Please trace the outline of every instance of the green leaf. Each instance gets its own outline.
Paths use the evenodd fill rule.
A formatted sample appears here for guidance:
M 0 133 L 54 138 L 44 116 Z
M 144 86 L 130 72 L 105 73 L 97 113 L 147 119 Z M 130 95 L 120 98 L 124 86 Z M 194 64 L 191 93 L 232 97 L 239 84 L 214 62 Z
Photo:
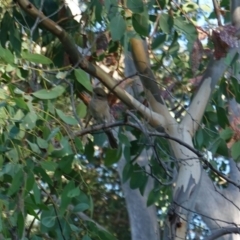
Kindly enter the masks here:
M 24 100 L 24 99 L 20 97 L 15 97 L 17 98 L 13 98 L 13 101 L 17 104 L 15 105 L 19 107 L 17 108 L 19 108 L 29 111 L 29 107 L 28 106 Z
M 16 174 L 15 173 L 11 184 L 9 189 L 8 190 L 8 195 L 10 196 L 17 192 L 19 190 L 23 183 L 23 171 L 21 170 L 19 170 Z
M 16 70 L 16 66 L 9 64 L 8 63 L 6 69 L 5 67 L 6 72 L 11 72 L 15 70 Z
M 46 232 L 50 230 L 48 229 L 51 228 L 55 225 L 56 219 L 56 214 L 53 206 L 52 205 L 48 205 L 48 207 L 42 210 L 42 211 L 40 219 L 41 227 L 40 231 L 42 232 Z
M 62 137 L 60 143 L 61 148 L 60 149 L 58 148 L 55 150 L 51 152 L 51 156 L 61 158 L 61 157 L 71 155 L 73 153 L 69 140 L 68 141 L 67 137 Z
M 33 173 L 29 171 L 28 173 L 28 177 L 26 183 L 26 191 L 29 192 L 32 190 L 33 186 L 34 182 L 35 184 L 35 179 Z
M 154 188 L 150 193 L 148 197 L 147 204 L 147 206 L 149 206 L 153 204 L 159 199 L 160 191 L 156 191 Z
M 218 119 L 218 122 L 221 127 L 224 128 L 227 126 L 225 125 L 229 125 L 229 122 L 227 114 L 225 109 L 221 107 L 216 107 Z
M 131 189 L 135 189 L 139 188 L 143 185 L 144 185 L 147 179 L 147 178 L 144 172 L 141 172 L 144 170 L 138 170 L 138 172 L 133 172 L 131 176 L 130 183 L 130 185 Z
M 197 144 L 199 147 L 202 147 L 203 143 L 204 143 L 203 130 L 202 128 L 199 128 L 196 134 L 196 138 Z
M 88 235 L 84 235 L 82 239 L 83 240 L 92 240 Z
M 239 58 L 239 54 L 237 53 L 233 55 L 230 53 L 228 53 L 226 57 L 224 59 L 224 63 L 228 66 L 233 66 L 233 69 L 235 73 L 236 71 L 234 68 L 235 68 L 234 66 L 236 62 Z M 238 74 L 238 71 L 237 72 Z
M 148 175 L 144 172 L 142 172 L 140 176 L 139 182 L 140 182 L 139 186 L 139 190 L 142 196 L 144 195 L 145 189 L 148 179 Z
M 69 174 L 71 172 L 72 168 L 72 163 L 75 157 L 75 155 L 74 154 L 70 154 L 72 155 L 68 155 L 63 157 L 62 158 L 59 163 L 58 165 L 59 169 L 61 169 L 64 173 Z
M 121 131 L 119 131 L 119 137 L 118 135 L 119 141 L 119 142 L 123 144 L 128 147 L 132 146 L 131 145 L 128 137 Z
M 126 162 L 126 163 L 123 169 L 122 176 L 122 180 L 124 184 L 131 176 L 133 171 L 133 166 L 130 162 Z
M 188 2 L 184 4 L 183 4 L 182 8 L 184 11 L 185 12 L 190 12 L 194 10 L 198 10 L 199 8 L 198 4 L 197 4 L 193 2 Z M 208 12 L 210 10 L 209 8 Z M 202 8 L 202 5 L 201 6 Z
M 22 121 L 23 125 L 25 128 L 26 129 L 32 130 L 36 125 L 36 122 L 38 118 L 37 114 L 35 112 L 31 111 L 32 112 L 27 113 L 23 119 Z
M 220 138 L 219 141 L 218 147 L 216 153 L 226 157 L 230 156 L 229 155 L 229 151 L 225 141 Z
M 169 34 L 171 32 L 173 25 L 173 18 L 168 14 L 164 13 L 162 14 L 161 15 L 159 21 L 159 25 L 163 32 L 167 34 Z
M 148 36 L 149 32 L 150 28 L 149 30 L 148 14 L 144 12 L 140 14 L 136 13 L 135 12 L 132 16 L 132 23 L 134 28 L 137 33 L 144 36 Z
M 41 202 L 41 193 L 39 189 L 37 184 L 35 183 L 37 182 L 34 182 L 33 189 L 33 193 L 36 204 L 40 204 Z
M 6 153 L 6 156 L 13 161 L 16 162 L 19 160 L 19 153 L 16 148 L 14 148 L 12 149 Z
M 78 123 L 78 122 L 74 117 L 66 115 L 59 109 L 56 109 L 56 111 L 61 120 L 70 125 L 77 125 Z
M 35 235 L 30 235 L 32 236 L 31 239 L 32 240 L 42 240 L 42 237 L 39 237 Z
M 1 233 L 3 229 L 3 225 L 2 216 L 0 213 L 0 231 Z
M 80 228 L 72 224 L 69 224 L 72 231 L 78 233 L 80 233 L 82 230 L 82 228 Z
M 110 20 L 115 16 L 116 16 L 117 13 L 118 15 L 118 9 L 117 7 L 113 7 L 113 6 L 117 6 L 118 3 L 117 0 L 104 0 L 104 4 L 106 9 L 108 19 Z
M 5 13 L 3 16 L 3 7 L 1 10 L 1 21 L 2 19 L 1 26 L 1 30 L 0 39 L 3 46 L 5 45 L 8 40 L 8 37 L 9 29 L 11 29 L 12 23 L 13 18 L 10 16 L 10 12 L 9 11 L 5 11 Z M 2 4 L 1 5 L 2 7 Z
M 25 220 L 23 215 L 22 212 L 19 212 L 17 218 L 17 228 L 18 236 L 22 236 L 23 234 L 23 233 L 25 226 Z
M 82 102 L 81 102 L 77 105 L 76 109 L 77 115 L 80 117 L 78 118 L 82 118 L 85 117 L 87 113 L 87 109 L 86 105 Z
M 169 0 L 157 0 L 157 4 L 159 4 L 160 8 L 163 9 L 164 9 Z
M 42 224 L 48 228 L 50 228 L 54 226 L 55 224 L 56 217 L 54 216 L 50 216 L 48 217 L 44 217 L 41 222 Z
M 94 149 L 93 142 L 89 140 L 85 146 L 84 153 L 84 154 L 88 160 L 88 161 L 92 161 L 94 159 L 93 156 L 95 151 Z
M 26 139 L 26 141 L 30 147 L 32 151 L 38 154 L 42 153 L 41 152 L 37 144 L 33 143 L 32 143 Z
M 215 168 L 213 169 L 218 169 L 217 161 L 215 160 L 210 160 L 210 162 L 209 163 Z
M 142 151 L 144 146 L 141 144 L 138 143 L 142 141 L 138 141 L 141 139 L 140 138 L 136 138 L 138 139 L 131 141 L 131 143 L 130 152 L 131 156 L 135 156 L 140 154 Z
M 178 17 L 174 19 L 174 25 L 176 29 L 182 32 L 186 35 L 187 39 L 190 39 L 195 40 L 197 35 L 197 31 L 195 27 L 192 23 L 187 22 L 183 17 Z
M 142 0 L 127 0 L 127 8 L 128 8 L 134 13 L 140 13 L 144 11 L 144 4 Z
M 10 30 L 9 37 L 10 42 L 12 46 L 14 52 L 16 52 L 16 55 L 19 56 L 21 51 L 21 38 L 20 34 L 19 29 L 14 26 L 14 24 L 13 24 Z
M 237 79 L 233 77 L 231 77 L 231 81 L 233 86 L 234 96 L 235 94 L 235 100 L 238 102 L 236 103 L 240 103 L 240 89 L 239 84 Z
M 78 153 L 83 153 L 84 150 L 82 141 L 81 141 L 79 137 L 75 137 L 74 141 L 76 149 L 78 150 Z
M 14 64 L 14 56 L 9 49 L 6 49 L 1 46 L 1 43 L 0 46 L 0 58 L 2 58 L 5 62 L 10 64 Z
M 79 187 L 77 187 L 71 190 L 67 193 L 67 197 L 72 198 L 80 195 L 80 191 Z
M 33 197 L 32 193 L 28 193 L 30 194 L 26 197 L 25 196 L 25 200 L 26 206 L 25 204 L 26 212 L 26 213 L 32 216 L 37 220 L 40 221 L 41 213 L 39 216 L 37 210 L 35 213 L 36 205 L 34 201 L 33 202 Z M 36 206 L 42 210 L 45 209 L 46 211 L 47 207 L 42 204 L 43 205 L 41 205 Z
M 131 147 L 131 142 L 130 144 L 130 148 L 129 146 L 125 146 L 124 148 L 124 152 L 123 153 L 125 158 L 127 162 L 130 162 L 131 160 L 131 155 L 130 151 Z
M 166 34 L 159 34 L 161 35 L 157 35 L 157 37 L 153 39 L 152 46 L 152 48 L 153 50 L 157 48 L 161 48 L 164 44 L 166 42 L 167 36 Z
M 69 196 L 68 198 L 68 193 L 73 189 L 75 188 L 74 183 L 73 181 L 70 181 L 64 188 L 61 195 L 61 202 L 60 207 L 59 211 L 60 209 L 60 214 L 63 214 L 66 210 L 66 209 L 70 203 L 71 202 L 71 198 Z
M 233 59 L 231 64 L 233 71 L 233 76 L 238 76 L 240 67 L 240 62 L 238 61 L 240 56 L 239 56 L 238 52 Z M 227 56 L 228 58 L 229 53 Z
M 54 162 L 50 161 L 43 161 L 39 164 L 41 164 L 42 168 L 48 171 L 50 171 L 54 172 L 57 168 L 58 164 Z
M 8 163 L 6 164 L 5 164 L 3 168 L 0 172 L 0 176 L 4 176 L 2 175 L 7 174 L 13 177 L 14 177 L 16 173 L 22 170 L 22 166 L 19 164 L 12 163 Z
M 53 186 L 52 180 L 51 179 L 44 169 L 40 167 L 35 167 L 34 170 L 35 174 L 39 176 L 41 177 L 39 178 L 41 178 L 43 182 L 45 182 L 51 186 Z
M 107 137 L 105 133 L 104 132 L 100 132 L 102 133 L 96 134 L 94 136 L 94 145 L 101 146 L 99 147 L 103 148 L 107 140 Z
M 216 139 L 212 144 L 211 146 L 210 144 L 209 151 L 212 151 L 210 152 L 214 155 L 216 152 L 220 143 L 221 139 Z
M 174 20 L 174 25 L 177 30 L 183 33 L 188 41 L 188 49 L 191 53 L 193 45 L 193 44 L 195 40 L 196 40 L 198 35 L 197 31 L 195 27 L 192 23 L 186 22 L 186 20 L 182 17 L 176 17 Z
M 53 129 L 49 135 L 47 139 L 47 141 L 51 140 L 52 139 L 56 136 L 57 133 L 59 133 L 60 129 L 57 127 Z
M 40 90 L 36 92 L 32 93 L 32 95 L 40 99 L 46 100 L 53 99 L 54 99 L 60 96 L 64 93 L 65 89 L 65 88 L 59 85 L 57 86 L 56 86 L 49 90 L 43 89 Z
M 104 231 L 100 229 L 99 228 L 100 232 L 99 230 L 98 234 L 100 238 L 100 239 L 109 240 L 117 240 L 113 235 L 106 231 Z
M 104 162 L 106 166 L 110 166 L 115 163 L 118 162 L 119 159 L 121 155 L 120 151 L 121 152 L 119 149 L 114 149 L 108 148 L 106 151 L 106 155 L 104 159 Z
M 50 59 L 40 54 L 31 53 L 26 51 L 25 51 L 23 52 L 22 53 L 22 58 L 28 61 L 41 64 L 50 64 L 53 62 Z
M 232 129 L 230 128 L 225 128 L 227 129 L 223 129 L 220 133 L 220 137 L 224 140 L 227 141 L 231 139 L 234 133 Z
M 43 149 L 47 149 L 48 147 L 48 142 L 45 140 L 39 137 L 37 137 L 37 143 L 39 147 Z
M 93 214 L 93 210 L 92 212 L 93 206 L 91 196 L 88 197 L 85 193 L 81 191 L 81 194 L 75 198 L 77 202 L 76 204 L 79 203 L 84 203 L 88 205 L 89 207 L 89 211 L 90 209 L 91 214 Z
M 168 50 L 168 54 L 172 55 L 173 56 L 177 56 L 179 51 L 180 46 L 179 48 L 178 36 L 179 37 L 177 33 L 178 32 L 175 32 L 173 41 L 172 42 Z
M 85 203 L 81 203 L 77 205 L 76 205 L 73 210 L 73 212 L 82 212 L 88 209 L 89 209 L 89 205 Z
M 14 125 L 10 130 L 9 133 L 9 138 L 11 138 L 12 139 L 16 137 L 20 131 L 18 127 Z
M 234 160 L 239 160 L 240 154 L 240 141 L 238 141 L 234 143 L 231 149 L 231 156 L 232 156 Z
M 118 14 L 119 15 L 114 16 L 110 22 L 110 26 L 109 26 L 112 38 L 113 41 L 117 41 L 121 40 L 121 39 L 123 36 L 126 30 L 126 23 L 122 16 Z
M 92 92 L 92 87 L 89 77 L 86 72 L 81 69 L 74 69 L 74 73 L 77 80 L 81 85 L 89 91 Z
M 91 215 L 93 215 L 94 205 L 93 199 L 91 195 L 89 197 L 89 210 Z
M 95 19 L 97 22 L 101 24 L 103 22 L 102 11 L 103 7 L 103 3 L 102 3 L 98 1 L 94 1 L 93 4 L 94 2 L 94 6 L 95 12 L 94 10 Z

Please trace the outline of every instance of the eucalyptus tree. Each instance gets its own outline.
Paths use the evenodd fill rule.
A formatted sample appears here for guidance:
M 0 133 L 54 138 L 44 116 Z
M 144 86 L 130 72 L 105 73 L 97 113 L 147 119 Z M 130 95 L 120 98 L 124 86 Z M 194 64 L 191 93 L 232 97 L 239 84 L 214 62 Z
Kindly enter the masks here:
M 0 149 L 1 203 L 0 230 L 2 239 L 128 239 L 130 230 L 132 239 L 239 239 L 239 178 L 238 161 L 240 156 L 239 143 L 239 55 L 240 2 L 232 0 L 230 5 L 228 1 L 213 1 L 213 7 L 191 1 L 154 1 L 128 0 L 123 3 L 114 0 L 98 1 L 81 1 L 66 2 L 50 0 L 35 1 L 17 0 L 1 2 L 0 52 L 1 74 L 1 87 L 0 124 L 1 128 Z M 114 120 L 105 124 L 84 121 L 93 88 L 100 85 L 106 91 Z M 118 142 L 118 149 L 112 149 L 106 143 L 106 137 L 102 131 L 111 128 Z

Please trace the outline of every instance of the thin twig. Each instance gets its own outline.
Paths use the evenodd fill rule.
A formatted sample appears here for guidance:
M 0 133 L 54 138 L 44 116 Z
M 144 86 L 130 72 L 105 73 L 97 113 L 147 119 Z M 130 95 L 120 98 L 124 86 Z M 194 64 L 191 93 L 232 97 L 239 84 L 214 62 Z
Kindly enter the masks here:
M 201 152 L 197 150 L 188 144 L 177 138 L 171 136 L 166 133 L 146 132 L 150 136 L 156 136 L 165 138 L 176 142 L 190 150 L 203 162 L 215 173 L 227 181 L 235 186 L 240 189 L 240 185 L 235 182 L 216 169 L 212 164 L 208 162 L 208 160 L 204 158 L 204 154 Z M 110 129 L 108 128 L 123 126 L 129 126 L 139 130 L 139 132 L 143 130 L 140 128 L 135 124 L 128 122 L 114 122 L 116 123 L 106 124 L 102 124 L 93 126 L 90 128 L 85 129 L 81 131 L 74 132 L 73 134 L 74 138 L 76 136 L 81 136 L 94 132 L 101 130 Z
M 105 124 L 101 124 L 95 125 L 80 131 L 77 131 L 73 133 L 73 137 L 86 135 L 97 131 L 102 131 L 110 128 L 122 126 L 129 126 L 134 128 L 137 129 L 142 132 L 142 129 L 135 124 L 129 122 L 117 121 L 117 122 Z M 197 156 L 201 158 L 205 155 L 188 144 L 177 138 L 171 136 L 166 133 L 162 133 L 152 132 L 147 131 L 147 134 L 150 136 L 155 136 L 162 137 L 167 139 L 172 140 L 187 148 L 197 155 Z
M 62 225 L 59 218 L 58 213 L 56 208 L 55 203 L 51 195 L 40 185 L 38 185 L 43 192 L 51 199 L 52 204 L 56 217 L 58 223 L 62 238 L 65 240 L 66 240 L 66 237 L 64 235 Z
M 215 12 L 218 23 L 218 26 L 222 26 L 221 18 L 221 14 L 219 6 L 216 0 L 212 0 L 214 8 L 214 12 Z

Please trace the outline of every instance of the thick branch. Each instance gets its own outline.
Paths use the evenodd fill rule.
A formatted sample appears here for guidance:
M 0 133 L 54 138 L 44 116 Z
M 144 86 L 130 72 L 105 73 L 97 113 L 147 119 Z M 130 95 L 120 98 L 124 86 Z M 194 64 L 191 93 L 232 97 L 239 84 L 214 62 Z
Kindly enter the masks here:
M 200 87 L 191 104 L 187 113 L 182 122 L 182 125 L 187 126 L 189 127 L 189 131 L 192 136 L 194 135 L 194 134 L 198 128 L 200 123 L 206 107 L 212 93 L 218 81 L 228 67 L 228 66 L 225 62 L 225 58 L 221 58 L 223 59 L 217 60 L 212 59 L 209 64 L 202 78 L 202 82 Z M 228 58 L 233 60 L 236 54 L 237 50 L 235 47 L 234 49 L 230 49 L 228 56 Z
M 162 99 L 160 90 L 155 77 L 150 67 L 149 57 L 148 57 L 146 48 L 144 45 L 144 41 L 141 39 L 136 38 L 132 38 L 130 42 L 131 46 L 131 50 L 134 63 L 137 70 L 142 83 L 145 89 L 146 89 L 151 93 L 153 101 L 149 101 L 149 96 L 151 95 L 146 95 L 148 100 L 153 110 L 158 113 L 163 115 L 167 120 L 167 122 L 172 121 L 173 121 L 173 119 L 168 110 L 163 99 Z M 158 104 L 151 105 L 152 102 L 157 102 Z
M 144 46 L 144 42 L 140 39 L 136 38 L 132 38 L 130 42 L 131 44 L 131 50 L 136 69 L 139 73 L 139 75 L 144 86 L 147 89 L 152 93 L 156 100 L 162 104 L 164 104 L 164 102 L 162 98 L 161 97 L 161 93 L 159 87 L 157 83 L 154 75 L 150 67 L 149 58 L 146 51 L 146 47 Z
M 213 91 L 217 83 L 226 70 L 230 66 L 226 62 L 226 58 L 222 58 L 218 60 L 212 58 L 208 65 L 208 66 L 202 78 L 202 82 L 200 87 L 191 104 L 188 112 L 183 120 L 182 125 L 189 126 L 191 135 L 193 136 L 197 129 L 201 120 L 208 102 Z M 232 0 L 231 3 L 232 23 L 238 28 L 240 28 L 240 0 Z M 236 54 L 238 49 L 236 48 L 230 48 L 227 56 L 228 62 L 232 61 Z

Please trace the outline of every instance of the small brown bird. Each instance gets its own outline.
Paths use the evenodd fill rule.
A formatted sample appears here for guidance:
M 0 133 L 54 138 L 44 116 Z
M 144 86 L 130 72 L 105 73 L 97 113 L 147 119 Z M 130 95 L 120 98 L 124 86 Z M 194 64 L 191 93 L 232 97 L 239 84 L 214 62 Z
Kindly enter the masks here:
M 110 123 L 113 121 L 113 117 L 111 116 L 110 109 L 107 98 L 107 95 L 104 90 L 100 87 L 97 87 L 93 89 L 93 94 L 90 102 L 89 103 L 88 110 L 90 115 L 94 118 L 97 123 Z M 104 130 L 104 131 L 108 138 L 109 143 L 112 148 L 117 148 L 118 146 L 117 142 L 111 130 Z

